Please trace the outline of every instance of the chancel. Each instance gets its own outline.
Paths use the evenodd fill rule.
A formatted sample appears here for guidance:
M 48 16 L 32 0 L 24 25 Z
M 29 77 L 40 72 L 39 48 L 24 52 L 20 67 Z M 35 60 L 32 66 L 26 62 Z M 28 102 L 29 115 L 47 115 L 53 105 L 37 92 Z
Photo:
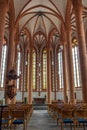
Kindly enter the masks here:
M 66 126 L 72 127 L 77 130 L 78 128 L 83 127 L 87 129 L 87 73 L 87 0 L 0 0 L 0 102 L 1 106 L 5 105 L 9 107 L 3 108 L 2 121 L 0 117 L 0 123 L 2 123 L 1 130 L 7 128 L 11 129 L 15 128 L 20 129 L 22 124 L 24 130 L 29 129 L 29 130 L 44 129 L 56 130 L 65 128 Z M 80 116 L 78 109 L 80 109 L 80 113 L 84 113 Z M 39 119 L 41 124 L 37 125 L 39 121 Z M 20 118 L 17 116 L 22 115 Z M 67 115 L 63 114 L 70 113 Z M 66 121 L 64 118 L 65 115 Z M 83 119 L 85 120 L 78 120 Z
M 44 105 L 46 100 L 46 98 L 41 96 L 38 96 L 33 98 L 33 102 L 37 105 Z

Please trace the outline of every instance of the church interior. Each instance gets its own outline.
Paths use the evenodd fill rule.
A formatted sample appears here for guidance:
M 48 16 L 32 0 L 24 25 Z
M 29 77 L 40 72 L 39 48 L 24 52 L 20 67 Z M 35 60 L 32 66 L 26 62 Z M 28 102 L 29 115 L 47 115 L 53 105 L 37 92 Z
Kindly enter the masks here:
M 75 130 L 79 128 L 82 130 L 86 128 L 87 130 L 87 125 L 83 125 L 87 123 L 87 0 L 0 0 L 0 63 L 0 110 L 1 114 L 0 125 L 0 130 L 3 129 L 4 130 L 9 128 L 10 130 L 14 128 L 15 124 L 23 124 L 23 130 L 26 130 L 30 128 L 30 130 L 43 130 L 47 129 L 52 130 L 56 130 L 60 129 L 63 130 L 65 124 L 70 124 L 67 128 L 67 130 L 73 127 Z M 34 120 L 41 120 L 43 117 L 42 123 L 44 122 L 43 127 L 39 127 L 40 123 L 39 125 L 37 121 L 38 127 L 33 128 Z M 15 121 L 15 118 L 19 118 L 20 115 L 22 115 L 23 120 L 19 122 Z M 47 124 L 47 121 L 50 126 L 45 126 L 45 122 Z M 4 122 L 5 119 L 8 118 L 8 122 Z M 55 127 L 51 126 L 54 121 Z M 10 119 L 9 120 L 9 115 L 14 118 Z M 26 119 L 23 119 L 24 115 L 26 115 Z M 47 115 L 51 123 L 48 120 Z M 19 127 L 15 128 L 19 130 Z M 32 125 L 29 124 L 30 121 Z M 76 119 L 80 118 L 81 120 Z

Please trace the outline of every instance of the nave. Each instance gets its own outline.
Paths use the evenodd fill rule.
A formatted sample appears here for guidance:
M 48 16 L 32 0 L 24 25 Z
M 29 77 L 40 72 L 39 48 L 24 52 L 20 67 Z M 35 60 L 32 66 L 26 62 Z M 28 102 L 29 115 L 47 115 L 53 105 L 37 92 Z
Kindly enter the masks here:
M 55 105 L 51 104 L 53 103 L 58 105 L 62 101 L 63 105 L 70 104 L 74 105 L 76 109 L 77 103 L 83 103 L 87 104 L 87 0 L 25 0 L 21 0 L 21 5 L 19 0 L 0 0 L 0 62 L 0 103 L 2 108 L 4 104 L 9 105 L 16 106 L 17 117 L 19 114 L 18 108 L 25 107 L 24 104 L 33 106 L 34 104 L 39 106 L 43 104 L 50 104 L 51 108 L 47 111 L 34 109 L 33 115 L 32 113 L 33 109 L 30 110 L 32 112 L 23 110 L 22 122 L 24 123 L 24 128 L 27 123 L 27 127 L 25 130 L 58 130 L 62 130 L 59 123 L 57 126 L 57 121 L 50 115 L 54 116 L 54 112 L 58 112 L 58 113 L 62 118 L 62 110 L 63 106 L 59 108 L 55 109 Z M 11 110 L 9 110 L 7 124 L 13 128 L 13 122 L 16 118 L 14 113 L 15 111 L 13 106 Z M 77 111 L 72 110 L 73 114 L 72 113 L 73 122 L 75 118 L 77 122 L 75 113 L 73 113 Z M 22 130 L 23 126 L 17 126 L 15 130 Z M 87 119 L 87 107 L 86 109 L 86 115 L 82 114 L 83 117 Z M 15 122 L 14 124 L 23 124 L 20 122 Z M 65 130 L 69 130 L 71 129 L 65 126 Z M 85 129 L 87 130 L 87 125 Z M 7 113 L 6 111 L 3 112 Z M 84 128 L 79 129 L 80 130 Z

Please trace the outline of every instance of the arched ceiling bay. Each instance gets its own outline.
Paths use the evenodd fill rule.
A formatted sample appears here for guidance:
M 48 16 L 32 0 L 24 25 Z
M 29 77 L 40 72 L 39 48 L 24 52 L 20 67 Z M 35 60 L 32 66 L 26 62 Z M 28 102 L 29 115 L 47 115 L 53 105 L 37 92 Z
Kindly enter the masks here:
M 21 4 L 18 4 L 18 1 L 20 0 L 16 0 L 14 1 L 15 9 L 15 19 L 16 17 L 15 21 L 18 22 L 19 22 L 19 30 L 21 31 L 22 28 L 25 27 L 28 29 L 32 36 L 39 31 L 43 32 L 48 37 L 49 34 L 52 29 L 55 28 L 60 32 L 61 23 L 64 22 L 65 13 L 66 5 L 67 0 L 61 0 L 61 3 L 60 0 L 42 0 L 44 1 L 40 0 L 21 0 Z
M 67 6 L 67 2 L 69 2 L 69 0 L 20 0 L 14 0 L 15 16 L 15 22 L 18 23 L 19 23 L 19 29 L 20 33 L 24 28 L 28 28 L 27 29 L 31 35 L 32 36 L 39 32 L 40 34 L 40 32 L 45 34 L 45 35 L 47 39 L 49 35 L 53 29 L 56 29 L 59 37 L 61 26 L 61 24 L 63 24 L 67 22 L 65 19 L 66 12 Z M 71 6 L 71 20 L 72 30 L 75 31 L 76 31 L 76 27 L 74 11 L 73 13 L 72 8 Z M 84 9 L 83 15 L 85 23 L 86 25 L 87 9 L 87 0 L 82 0 L 82 2 Z

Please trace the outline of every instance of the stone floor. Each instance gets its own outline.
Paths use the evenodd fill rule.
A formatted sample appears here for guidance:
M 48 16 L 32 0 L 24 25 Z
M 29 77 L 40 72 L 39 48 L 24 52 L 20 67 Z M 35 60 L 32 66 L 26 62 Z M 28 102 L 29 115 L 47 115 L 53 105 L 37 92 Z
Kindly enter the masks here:
M 28 130 L 58 130 L 58 126 L 57 125 L 56 120 L 52 119 L 47 112 L 47 110 L 35 110 L 34 109 L 33 114 L 30 121 L 29 122 L 28 126 Z

